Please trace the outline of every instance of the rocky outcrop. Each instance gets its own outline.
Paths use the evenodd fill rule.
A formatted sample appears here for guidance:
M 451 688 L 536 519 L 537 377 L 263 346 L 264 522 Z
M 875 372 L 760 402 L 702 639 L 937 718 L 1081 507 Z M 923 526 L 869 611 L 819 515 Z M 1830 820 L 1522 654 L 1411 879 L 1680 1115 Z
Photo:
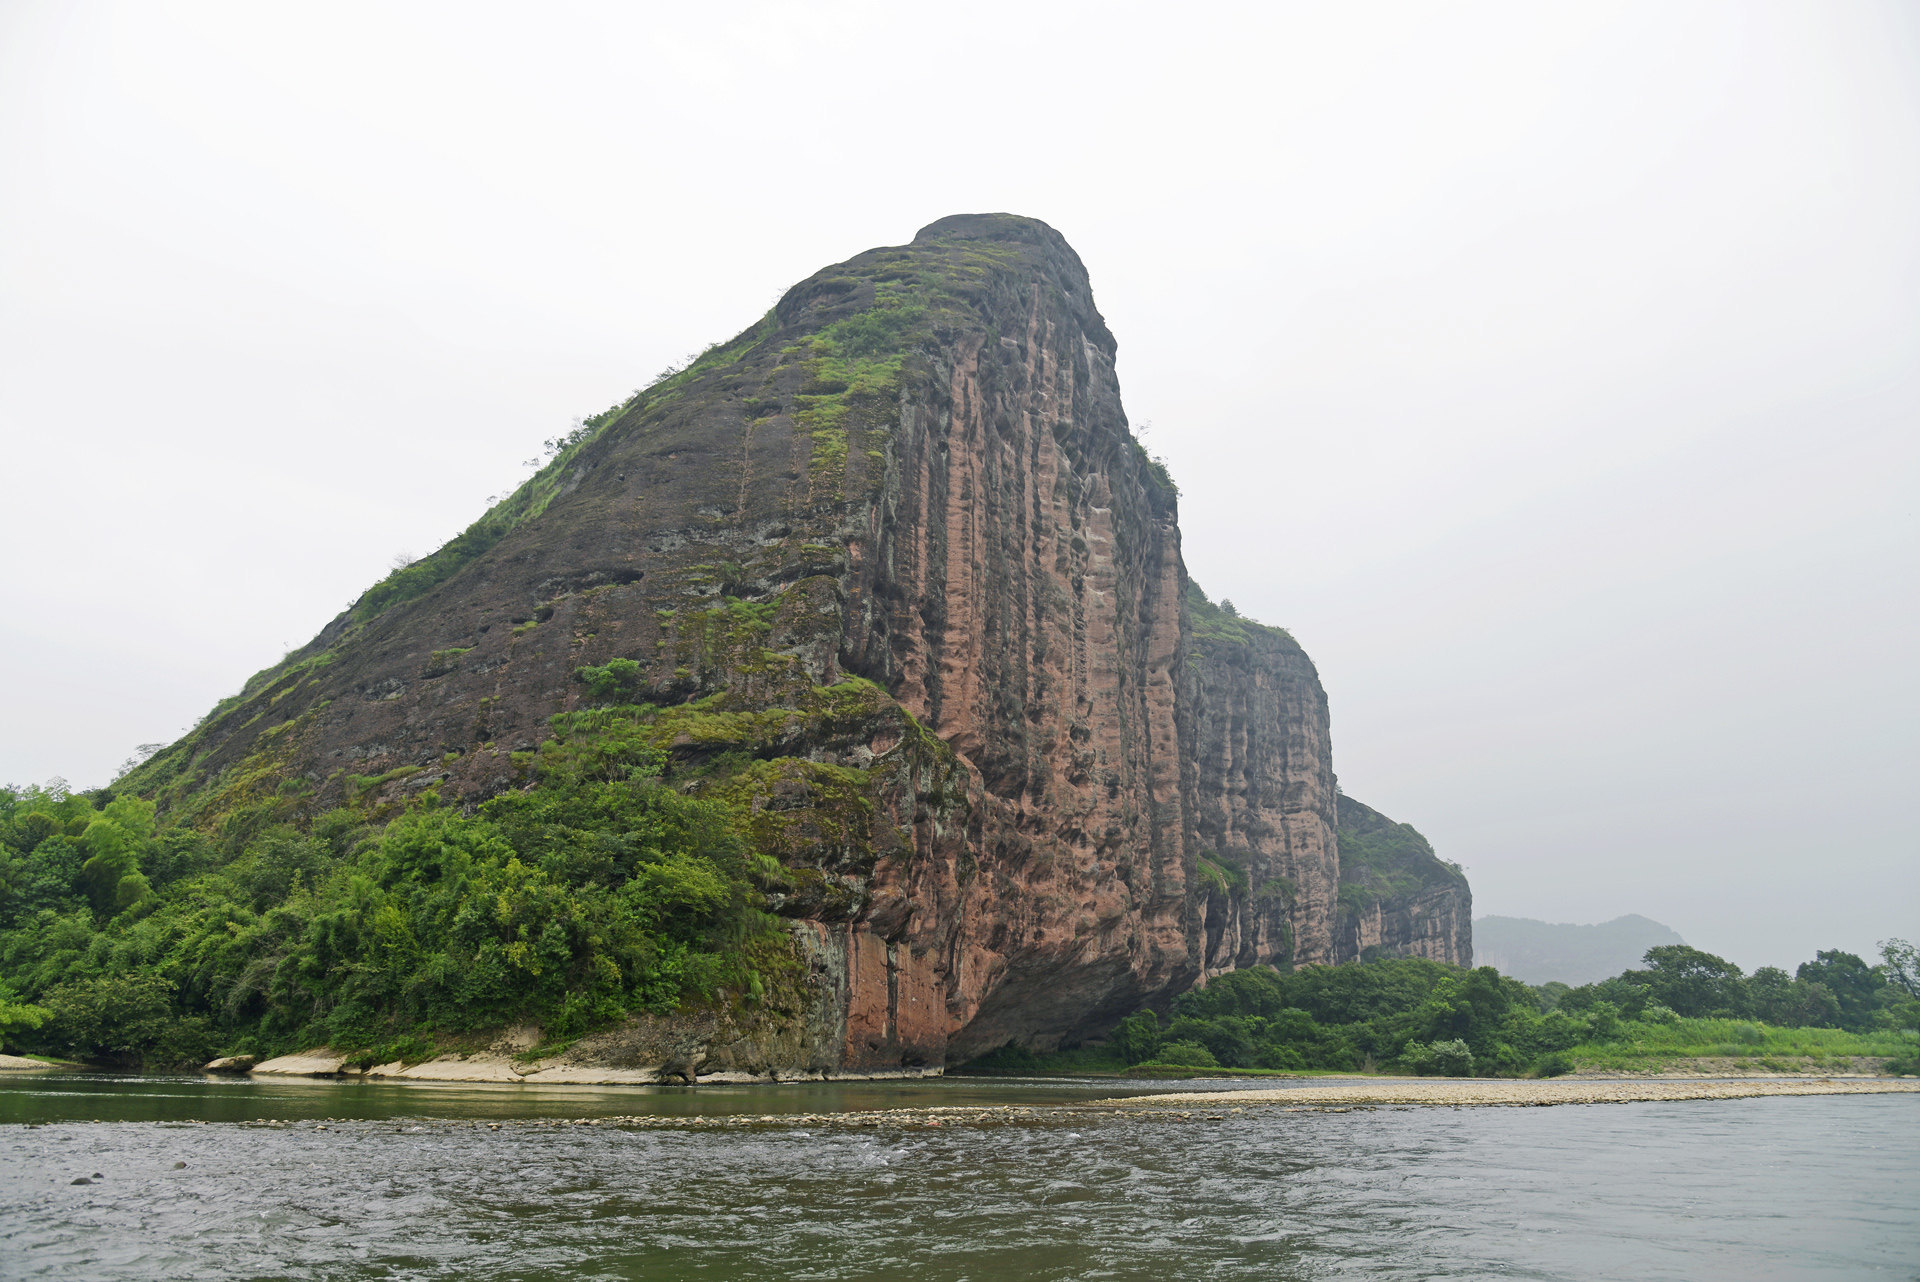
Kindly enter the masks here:
M 251 1055 L 230 1056 L 218 1057 L 202 1065 L 201 1069 L 202 1073 L 227 1074 L 248 1074 L 256 1064 L 256 1057 Z
M 1410 955 L 1464 967 L 1472 966 L 1471 895 L 1464 874 L 1457 865 L 1438 859 L 1427 840 L 1410 825 L 1398 823 L 1343 794 L 1338 799 L 1341 880 L 1335 936 L 1335 960 L 1341 962 Z
M 249 1066 L 245 1071 L 264 1076 L 332 1077 L 355 1073 L 359 1070 L 352 1064 L 350 1056 L 326 1046 L 305 1051 L 276 1057 Z
M 1190 589 L 1181 557 L 1175 487 L 1127 431 L 1108 333 L 1079 259 L 1056 231 L 1031 219 L 992 215 L 942 219 L 905 246 L 870 251 L 796 285 L 759 324 L 584 427 L 539 475 L 435 556 L 395 574 L 130 781 L 197 823 L 244 823 L 251 808 L 397 807 L 424 787 L 470 803 L 521 783 L 525 754 L 551 733 L 551 718 L 610 699 L 651 706 L 676 779 L 744 806 L 758 847 L 785 867 L 767 902 L 787 919 L 805 978 L 787 1017 L 684 1032 L 712 1071 L 889 1071 L 936 1066 L 1016 1040 L 1041 1049 L 1097 1033 L 1140 1003 L 1163 1000 L 1225 967 L 1339 960 L 1360 948 L 1463 954 L 1437 917 L 1454 883 L 1372 928 L 1345 926 L 1326 701 L 1310 661 L 1287 634 L 1230 617 Z

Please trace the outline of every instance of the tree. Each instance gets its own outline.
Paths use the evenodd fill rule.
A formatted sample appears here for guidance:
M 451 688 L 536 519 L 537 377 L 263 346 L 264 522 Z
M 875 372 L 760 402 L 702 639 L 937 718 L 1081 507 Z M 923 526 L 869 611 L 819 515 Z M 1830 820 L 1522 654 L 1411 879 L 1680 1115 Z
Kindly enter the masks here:
M 1840 1005 L 1832 991 L 1822 983 L 1795 978 L 1792 985 L 1789 1007 L 1781 1023 L 1797 1027 L 1841 1028 L 1843 1019 Z
M 1741 968 L 1725 959 L 1685 945 L 1667 945 L 1650 948 L 1644 956 L 1645 971 L 1628 973 L 1623 978 L 1635 978 L 1646 989 L 1649 1002 L 1666 1006 L 1683 1017 L 1696 1018 L 1713 1015 L 1744 1016 L 1748 1000 Z
M 1747 982 L 1750 1012 L 1756 1018 L 1770 1024 L 1785 1026 L 1794 1024 L 1793 1013 L 1795 1005 L 1794 979 L 1779 967 L 1761 967 L 1756 970 Z
M 88 824 L 81 839 L 90 856 L 81 869 L 85 890 L 102 917 L 114 916 L 149 895 L 152 889 L 141 871 L 141 854 L 152 833 L 154 805 L 135 798 L 121 798 L 109 803 L 100 816 Z
M 1168 1042 L 1161 1047 L 1155 1058 L 1158 1063 L 1187 1067 L 1217 1067 L 1218 1063 L 1212 1053 L 1205 1047 L 1195 1042 Z
M 155 972 L 136 973 L 72 981 L 54 988 L 46 998 L 50 1016 L 48 1031 L 63 1050 L 86 1057 L 137 1061 L 165 1040 L 171 1023 L 174 986 Z
M 40 1006 L 8 1000 L 4 993 L 0 993 L 0 1050 L 12 1043 L 14 1037 L 19 1033 L 32 1031 L 42 1026 L 50 1017 L 51 1012 Z
M 1467 1077 L 1473 1072 L 1474 1056 L 1466 1043 L 1458 1039 L 1409 1044 L 1401 1057 L 1404 1064 L 1418 1075 L 1434 1075 L 1456 1077 Z
M 1860 956 L 1837 950 L 1820 950 L 1814 961 L 1801 964 L 1796 973 L 1797 979 L 1822 985 L 1832 993 L 1838 1004 L 1840 1015 L 1839 1027 L 1851 1032 L 1863 1032 L 1875 1026 L 1878 1013 L 1889 995 L 1887 975 L 1883 969 L 1869 966 Z
M 127 775 L 150 759 L 168 745 L 162 742 L 139 744 L 132 754 L 121 765 L 113 778 L 113 782 L 117 783 Z
M 1144 1009 L 1121 1021 L 1111 1036 L 1111 1041 L 1122 1057 L 1129 1064 L 1146 1062 L 1153 1057 L 1161 1041 L 1158 1018 L 1151 1009 Z
M 1920 949 L 1906 940 L 1896 938 L 1882 941 L 1881 952 L 1888 982 L 1903 990 L 1909 998 L 1920 1000 Z
M 1625 1033 L 1619 1009 L 1609 1001 L 1601 1000 L 1590 1004 L 1585 1013 L 1589 1039 L 1596 1042 L 1606 1042 L 1619 1039 Z

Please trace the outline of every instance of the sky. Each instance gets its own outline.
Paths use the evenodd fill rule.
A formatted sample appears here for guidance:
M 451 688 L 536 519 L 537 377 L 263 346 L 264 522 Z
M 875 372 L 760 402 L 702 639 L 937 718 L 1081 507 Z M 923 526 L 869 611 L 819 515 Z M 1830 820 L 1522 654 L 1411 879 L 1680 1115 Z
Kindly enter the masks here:
M 1210 594 L 1295 633 L 1329 689 L 1340 783 L 1467 866 L 1478 912 L 1592 923 L 1636 911 L 1751 969 L 1920 931 L 1920 9 L 1899 2 L 1050 4 L 227 5 L 0 1 L 0 557 L 0 781 L 105 784 L 138 744 L 168 740 L 327 621 L 403 555 L 430 552 L 523 477 L 544 440 L 752 321 L 796 279 L 951 213 L 1005 210 L 1046 219 L 1078 248 L 1113 331 L 1129 415 L 1180 482 L 1186 562 Z

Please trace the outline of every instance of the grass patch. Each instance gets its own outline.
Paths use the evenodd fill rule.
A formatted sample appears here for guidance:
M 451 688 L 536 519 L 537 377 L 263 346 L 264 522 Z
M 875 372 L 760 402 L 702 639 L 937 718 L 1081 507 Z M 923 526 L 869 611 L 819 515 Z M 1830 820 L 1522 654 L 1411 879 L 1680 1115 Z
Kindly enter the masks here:
M 1768 1068 L 1794 1061 L 1864 1058 L 1890 1058 L 1912 1051 L 1915 1042 L 1894 1030 L 1855 1033 L 1823 1028 L 1781 1028 L 1745 1020 L 1698 1018 L 1682 1018 L 1670 1023 L 1630 1022 L 1625 1040 L 1578 1044 L 1567 1051 L 1581 1071 L 1657 1071 L 1678 1061 L 1692 1059 L 1753 1059 Z

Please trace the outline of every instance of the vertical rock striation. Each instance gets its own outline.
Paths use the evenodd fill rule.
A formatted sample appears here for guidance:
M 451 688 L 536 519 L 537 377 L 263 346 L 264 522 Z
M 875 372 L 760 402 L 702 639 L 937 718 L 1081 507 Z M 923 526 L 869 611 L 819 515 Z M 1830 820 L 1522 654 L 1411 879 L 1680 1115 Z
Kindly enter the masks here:
M 1200 875 L 1201 941 L 1206 974 L 1249 966 L 1327 963 L 1334 960 L 1334 908 L 1339 878 L 1328 706 L 1313 664 L 1289 634 L 1227 613 L 1190 585 L 1188 596 L 1191 654 L 1187 667 L 1190 750 L 1186 753 L 1189 835 Z
M 1342 863 L 1351 803 L 1335 797 L 1326 699 L 1310 661 L 1290 636 L 1217 609 L 1186 580 L 1173 485 L 1127 431 L 1108 333 L 1077 255 L 1054 229 L 1031 219 L 988 214 L 942 219 L 905 246 L 873 250 L 802 281 L 755 327 L 590 423 L 538 477 L 426 562 L 393 575 L 139 775 L 137 785 L 199 823 L 218 823 L 302 780 L 316 808 L 350 796 L 394 807 L 425 786 L 470 802 L 519 784 L 522 755 L 552 732 L 552 719 L 613 697 L 646 710 L 680 784 L 740 803 L 759 847 L 787 870 L 769 896 L 810 968 L 811 1008 L 792 1028 L 714 1037 L 701 1052 L 717 1068 L 870 1070 L 943 1064 L 1014 1040 L 1043 1048 L 1100 1032 L 1120 1015 L 1234 966 L 1327 962 L 1401 951 L 1464 963 L 1470 952 L 1466 884 L 1433 859 L 1355 881 Z

